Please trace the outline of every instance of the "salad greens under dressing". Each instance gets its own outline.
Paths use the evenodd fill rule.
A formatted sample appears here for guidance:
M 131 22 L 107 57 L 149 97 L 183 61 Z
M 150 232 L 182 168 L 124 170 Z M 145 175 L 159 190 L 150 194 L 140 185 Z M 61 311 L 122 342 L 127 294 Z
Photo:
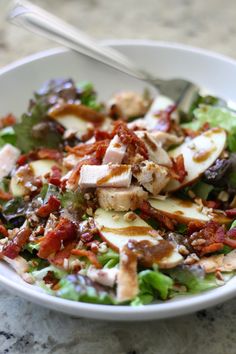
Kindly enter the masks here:
M 89 82 L 76 83 L 71 79 L 55 79 L 45 83 L 41 89 L 35 92 L 27 110 L 17 123 L 12 115 L 0 118 L 0 242 L 1 254 L 6 261 L 14 259 L 15 270 L 25 279 L 40 286 L 51 295 L 75 301 L 109 305 L 141 306 L 155 302 L 165 301 L 179 295 L 196 294 L 221 286 L 235 274 L 236 224 L 236 113 L 228 109 L 225 102 L 213 96 L 198 96 L 186 115 L 169 106 L 170 99 L 160 96 L 152 102 L 150 95 L 124 91 L 114 95 L 109 102 L 99 103 L 93 84 Z M 211 150 L 205 151 L 204 144 L 209 145 Z M 119 180 L 125 171 L 129 176 Z M 11 167 L 5 173 L 4 164 Z M 107 172 L 100 172 L 103 167 Z M 108 184 L 113 177 L 113 184 Z

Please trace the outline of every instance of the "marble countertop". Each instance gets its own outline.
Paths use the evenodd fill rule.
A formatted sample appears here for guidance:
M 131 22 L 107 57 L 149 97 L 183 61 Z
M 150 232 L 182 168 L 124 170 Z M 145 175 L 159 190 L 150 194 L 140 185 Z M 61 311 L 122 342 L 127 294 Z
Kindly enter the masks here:
M 43 353 L 70 354 L 176 354 L 235 354 L 236 318 L 236 301 L 232 300 L 222 305 L 190 315 L 168 320 L 137 323 L 114 323 L 69 317 L 40 307 L 10 294 L 0 287 L 0 354 L 16 354 L 20 353 L 39 354 Z M 236 58 L 236 23 L 235 19 L 236 7 L 236 0 L 228 0 L 224 2 L 220 0 L 121 0 L 117 1 L 107 0 L 39 0 L 34 2 L 62 16 L 70 22 L 98 38 L 142 38 L 155 39 L 179 42 L 213 50 Z M 44 40 L 13 26 L 6 24 L 4 20 L 4 12 L 9 0 L 0 0 L 0 66 L 40 50 L 55 47 L 54 43 Z

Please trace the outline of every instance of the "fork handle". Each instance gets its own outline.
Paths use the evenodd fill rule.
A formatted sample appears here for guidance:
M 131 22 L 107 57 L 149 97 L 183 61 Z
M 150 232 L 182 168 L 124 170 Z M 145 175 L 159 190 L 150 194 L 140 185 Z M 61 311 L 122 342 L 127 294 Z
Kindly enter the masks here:
M 7 19 L 13 23 L 59 43 L 74 50 L 91 57 L 96 60 L 106 64 L 120 71 L 142 80 L 148 80 L 148 76 L 134 65 L 128 58 L 119 52 L 111 48 L 108 48 L 98 44 L 95 40 L 76 28 L 37 6 L 32 4 L 26 0 L 14 0 L 12 3 Z

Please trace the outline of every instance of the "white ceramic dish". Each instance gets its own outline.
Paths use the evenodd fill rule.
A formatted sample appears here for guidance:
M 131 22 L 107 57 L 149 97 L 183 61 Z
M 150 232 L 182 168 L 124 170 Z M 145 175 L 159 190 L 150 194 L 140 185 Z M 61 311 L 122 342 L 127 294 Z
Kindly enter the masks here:
M 0 115 L 9 112 L 19 114 L 23 112 L 32 93 L 36 89 L 47 79 L 59 77 L 71 77 L 78 81 L 88 80 L 93 82 L 102 99 L 106 99 L 114 92 L 124 89 L 142 90 L 146 85 L 101 64 L 96 63 L 92 60 L 64 49 L 56 49 L 37 54 L 12 64 L 0 70 Z M 190 79 L 202 86 L 206 87 L 211 91 L 224 98 L 229 98 L 236 102 L 236 91 L 234 85 L 236 77 L 236 62 L 226 57 L 206 51 L 176 44 L 147 41 L 113 41 L 108 43 L 115 46 L 144 68 L 157 76 L 166 78 L 179 77 Z M 80 303 L 53 297 L 43 293 L 41 289 L 27 284 L 20 279 L 11 268 L 1 261 L 0 266 L 0 284 L 15 294 L 23 297 L 40 305 L 75 316 L 79 316 L 91 318 L 113 320 L 141 320 L 166 318 L 188 313 L 217 304 L 234 296 L 236 289 L 236 276 L 224 286 L 198 295 L 180 297 L 166 302 L 138 307 L 115 306 Z

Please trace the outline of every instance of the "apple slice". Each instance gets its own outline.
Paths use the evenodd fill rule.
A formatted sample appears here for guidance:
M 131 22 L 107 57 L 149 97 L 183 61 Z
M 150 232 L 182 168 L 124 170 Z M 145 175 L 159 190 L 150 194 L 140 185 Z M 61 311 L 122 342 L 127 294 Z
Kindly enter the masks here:
M 65 129 L 73 133 L 76 133 L 77 136 L 80 137 L 84 135 L 88 132 L 88 129 L 90 124 L 84 120 L 76 116 L 72 115 L 63 115 L 65 116 L 60 116 L 56 118 L 55 118 L 57 122 L 61 124 Z
M 169 155 L 172 159 L 182 154 L 184 158 L 184 162 L 185 168 L 188 173 L 183 182 L 181 183 L 176 180 L 172 179 L 167 185 L 164 190 L 167 192 L 172 192 L 192 183 L 203 174 L 205 170 L 209 168 L 221 154 L 225 147 L 226 141 L 226 133 L 224 129 L 220 128 L 213 128 L 209 130 L 191 140 L 184 143 L 178 147 L 170 151 Z
M 220 223 L 228 223 L 232 221 L 228 218 L 222 214 L 218 214 L 211 211 L 213 210 L 206 207 L 202 208 L 197 204 L 187 200 L 183 200 L 176 198 L 170 197 L 162 200 L 160 199 L 149 199 L 151 206 L 169 217 L 181 223 L 187 224 L 192 221 L 208 222 L 212 220 L 216 221 Z
M 128 222 L 124 220 L 124 216 L 127 212 L 117 212 L 107 211 L 101 208 L 96 210 L 94 219 L 96 225 L 100 232 L 101 238 L 113 249 L 120 252 L 124 246 L 128 243 L 129 240 L 141 241 L 145 240 L 149 241 L 154 244 L 157 244 L 162 238 L 160 235 L 152 236 L 150 231 L 154 230 L 150 226 L 137 215 L 136 219 L 132 221 Z M 174 249 L 171 255 L 162 259 L 158 264 L 163 268 L 171 268 L 182 262 L 182 256 Z
M 38 160 L 28 163 L 31 168 L 35 177 L 42 177 L 44 182 L 44 176 L 51 171 L 52 166 L 56 166 L 55 165 L 59 166 L 57 162 L 53 160 L 45 159 L 43 160 Z M 10 190 L 15 197 L 20 196 L 22 196 L 27 193 L 27 191 L 23 184 L 19 182 L 16 174 L 11 178 L 10 185 Z

